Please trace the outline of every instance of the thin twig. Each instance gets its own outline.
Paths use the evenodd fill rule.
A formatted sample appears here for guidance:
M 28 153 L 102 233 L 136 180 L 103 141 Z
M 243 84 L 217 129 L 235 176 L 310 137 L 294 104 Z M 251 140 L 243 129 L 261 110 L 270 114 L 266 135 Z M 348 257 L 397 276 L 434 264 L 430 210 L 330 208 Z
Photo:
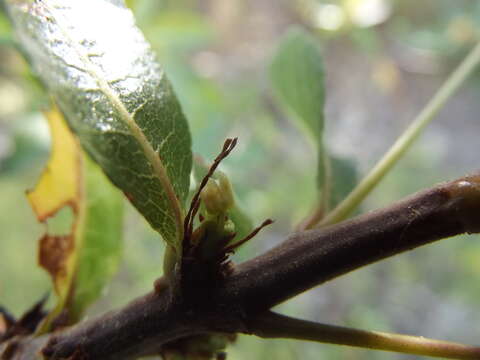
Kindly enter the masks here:
M 262 224 L 251 231 L 252 232 L 242 239 L 232 244 L 231 244 L 223 249 L 222 252 L 226 253 L 232 253 L 236 249 L 254 237 L 265 227 L 272 224 L 274 221 L 270 219 L 266 219 Z
M 421 133 L 452 96 L 469 77 L 477 66 L 480 61 L 480 44 L 479 42 L 450 76 L 443 85 L 413 121 L 411 124 L 373 168 L 345 199 L 332 210 L 319 224 L 319 226 L 325 226 L 337 223 L 347 218 L 381 180 L 406 152 Z
M 430 339 L 422 337 L 363 330 L 318 323 L 305 320 L 296 319 L 272 312 L 267 312 L 254 319 L 249 325 L 249 330 L 251 334 L 264 338 L 286 338 L 303 340 L 340 345 L 345 345 L 377 350 L 391 351 L 395 352 L 451 359 L 480 359 L 480 347 L 471 346 L 457 343 Z
M 201 192 L 206 185 L 209 179 L 214 173 L 217 167 L 218 167 L 222 160 L 226 158 L 235 147 L 239 138 L 230 139 L 230 138 L 225 141 L 222 149 L 211 165 L 207 174 L 203 178 L 197 190 L 192 199 L 190 207 L 184 220 L 184 242 L 183 247 L 187 249 L 190 245 L 190 239 L 193 229 L 194 219 L 197 213 L 200 206 L 200 196 Z

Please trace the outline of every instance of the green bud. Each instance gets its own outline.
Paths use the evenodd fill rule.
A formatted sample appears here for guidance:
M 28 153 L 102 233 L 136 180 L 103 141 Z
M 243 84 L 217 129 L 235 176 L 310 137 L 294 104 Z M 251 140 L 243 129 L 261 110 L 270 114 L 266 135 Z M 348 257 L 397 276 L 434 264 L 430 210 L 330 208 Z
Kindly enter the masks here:
M 224 173 L 220 172 L 216 172 L 216 179 L 209 178 L 207 184 L 200 194 L 202 200 L 208 213 L 212 215 L 217 215 L 226 213 L 234 204 L 234 198 L 232 188 L 230 183 L 227 177 Z

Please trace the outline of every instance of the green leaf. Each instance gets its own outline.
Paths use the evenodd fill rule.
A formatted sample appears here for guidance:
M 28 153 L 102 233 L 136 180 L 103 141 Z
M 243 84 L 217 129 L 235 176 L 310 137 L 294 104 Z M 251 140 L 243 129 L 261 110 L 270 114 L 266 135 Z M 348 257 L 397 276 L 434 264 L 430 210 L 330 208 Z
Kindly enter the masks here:
M 38 75 L 56 99 L 70 126 L 78 136 L 83 147 L 102 168 L 113 183 L 121 189 L 152 226 L 171 245 L 178 249 L 183 233 L 183 206 L 188 193 L 191 167 L 191 141 L 187 122 L 165 73 L 155 60 L 150 47 L 135 24 L 132 14 L 120 1 L 94 0 L 71 1 L 57 0 L 31 2 L 26 0 L 7 0 L 7 5 L 16 35 Z
M 82 240 L 75 280 L 74 300 L 71 305 L 73 314 L 82 314 L 83 310 L 100 296 L 104 287 L 116 272 L 122 252 L 123 212 L 123 198 L 117 189 L 113 187 L 100 168 L 86 156 L 84 156 L 84 163 L 86 198 L 86 211 L 82 226 Z
M 59 110 L 55 109 L 46 114 L 50 125 L 52 141 L 51 156 L 35 188 L 26 194 L 39 221 L 44 222 L 52 218 L 57 221 L 49 221 L 46 234 L 40 239 L 39 254 L 39 263 L 51 275 L 57 298 L 57 304 L 42 325 L 40 332 L 49 331 L 52 323 L 61 313 L 67 325 L 77 322 L 88 305 L 100 296 L 103 287 L 116 271 L 121 252 L 122 218 L 122 197 L 118 190 L 114 188 L 99 168 L 83 152 L 78 141 L 68 128 Z M 57 225 L 63 223 L 61 232 L 53 233 L 52 225 Z M 66 213 L 64 209 L 72 210 Z
M 355 187 L 358 181 L 358 173 L 354 161 L 348 158 L 335 156 L 331 155 L 331 161 L 332 181 L 330 197 L 330 208 L 333 208 L 341 202 Z
M 236 196 L 235 204 L 229 212 L 229 216 L 231 220 L 235 225 L 236 241 L 244 238 L 251 233 L 253 229 L 253 225 L 252 221 L 245 211 L 238 205 L 238 200 Z
M 305 130 L 313 140 L 318 149 L 317 182 L 317 187 L 323 193 L 324 202 L 322 206 L 324 211 L 336 205 L 341 200 L 354 188 L 357 179 L 355 167 L 352 161 L 332 156 L 328 152 L 323 143 L 325 93 L 324 80 L 324 74 L 321 55 L 315 38 L 299 27 L 291 27 L 283 37 L 271 63 L 270 76 L 274 91 L 281 103 L 292 116 L 292 118 L 299 127 Z
M 323 64 L 316 40 L 304 30 L 298 27 L 292 27 L 286 33 L 281 40 L 277 50 L 273 57 L 270 69 L 270 76 L 273 88 L 280 101 L 294 117 L 297 124 L 308 130 L 310 135 L 315 139 L 316 143 L 321 144 L 324 125 L 324 117 L 323 112 L 325 97 Z
M 290 28 L 282 38 L 276 52 L 273 57 L 270 69 L 270 76 L 274 92 L 280 102 L 291 116 L 296 125 L 305 131 L 317 148 L 318 159 L 317 170 L 317 187 L 322 191 L 328 191 L 328 171 L 325 152 L 323 142 L 325 92 L 323 63 L 316 39 L 300 27 L 295 26 Z
M 146 36 L 151 42 L 153 46 L 163 53 L 167 50 L 170 52 L 189 51 L 206 46 L 213 38 L 215 32 L 211 23 L 197 13 L 185 11 L 173 10 L 169 10 L 158 11 L 158 9 L 150 9 L 149 14 L 153 15 L 149 22 L 149 26 L 145 28 Z

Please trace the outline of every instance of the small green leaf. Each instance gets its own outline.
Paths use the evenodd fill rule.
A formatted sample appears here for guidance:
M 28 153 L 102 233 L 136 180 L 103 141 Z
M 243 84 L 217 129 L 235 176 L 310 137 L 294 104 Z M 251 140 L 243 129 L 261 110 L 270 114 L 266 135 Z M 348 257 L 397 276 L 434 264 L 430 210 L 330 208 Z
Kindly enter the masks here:
M 187 122 L 165 73 L 155 60 L 150 47 L 135 24 L 132 14 L 120 1 L 96 0 L 69 1 L 65 0 L 36 1 L 17 0 L 7 0 L 7 5 L 17 37 L 37 73 L 56 99 L 70 126 L 78 136 L 83 147 L 100 166 L 114 184 L 122 190 L 133 204 L 170 245 L 178 248 L 183 234 L 183 206 L 188 193 L 191 167 L 191 141 Z
M 334 206 L 352 190 L 356 183 L 356 173 L 354 165 L 351 161 L 330 155 L 324 147 L 323 140 L 325 91 L 324 82 L 324 74 L 321 55 L 316 39 L 304 30 L 298 27 L 291 27 L 283 37 L 271 63 L 270 76 L 274 91 L 281 103 L 292 116 L 292 120 L 309 134 L 318 150 L 317 169 L 317 187 L 322 194 L 324 203 L 320 206 L 324 212 Z
M 330 197 L 330 208 L 333 208 L 341 202 L 355 187 L 358 181 L 358 174 L 355 163 L 352 159 L 335 156 L 331 156 L 331 161 L 332 181 Z
M 328 173 L 325 150 L 323 145 L 324 113 L 325 96 L 323 63 L 317 42 L 310 34 L 301 28 L 294 26 L 289 29 L 281 40 L 277 50 L 273 57 L 270 69 L 270 76 L 274 91 L 279 101 L 291 116 L 296 125 L 304 130 L 317 148 L 317 188 L 322 191 L 327 191 Z
M 292 27 L 284 35 L 276 52 L 273 57 L 270 69 L 270 77 L 274 90 L 280 101 L 294 117 L 297 124 L 308 130 L 318 144 L 322 144 L 322 136 L 324 124 L 324 117 L 323 112 L 325 97 L 323 65 L 317 42 L 309 33 L 298 27 Z

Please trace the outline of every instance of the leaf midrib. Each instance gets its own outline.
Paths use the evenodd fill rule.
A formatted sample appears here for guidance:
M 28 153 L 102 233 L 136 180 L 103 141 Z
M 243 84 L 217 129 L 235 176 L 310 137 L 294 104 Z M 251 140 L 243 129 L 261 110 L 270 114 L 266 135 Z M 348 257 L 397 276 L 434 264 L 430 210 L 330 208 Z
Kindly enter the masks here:
M 176 225 L 177 240 L 180 240 L 183 235 L 183 212 L 165 167 L 159 156 L 152 147 L 144 133 L 135 121 L 131 113 L 127 110 L 125 106 L 106 80 L 101 77 L 98 73 L 95 66 L 84 53 L 82 49 L 70 35 L 65 26 L 60 19 L 64 17 L 59 14 L 50 6 L 42 2 L 40 6 L 44 6 L 46 10 L 52 14 L 57 23 L 59 29 L 77 54 L 84 65 L 86 72 L 96 81 L 99 88 L 112 104 L 112 105 L 118 112 L 122 121 L 126 124 L 141 147 L 146 157 L 152 166 L 155 175 L 161 183 L 174 214 Z

